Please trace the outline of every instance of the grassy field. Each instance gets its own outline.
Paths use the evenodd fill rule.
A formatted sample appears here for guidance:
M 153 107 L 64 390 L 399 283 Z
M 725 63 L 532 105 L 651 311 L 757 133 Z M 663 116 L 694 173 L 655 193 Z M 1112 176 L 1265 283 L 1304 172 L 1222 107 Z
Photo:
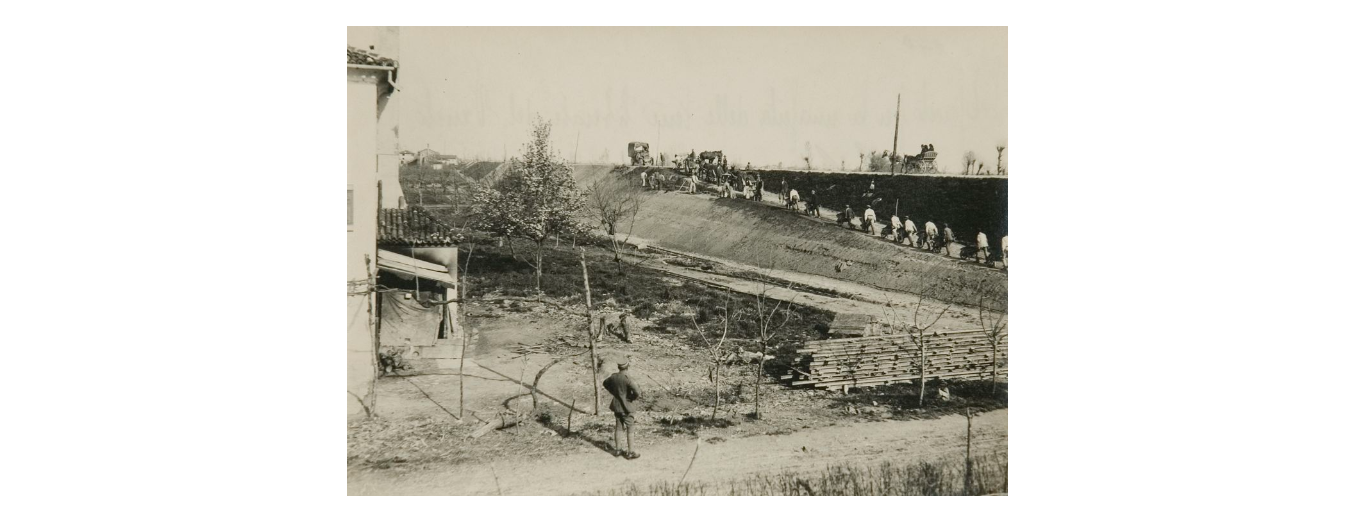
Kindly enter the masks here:
M 855 282 L 884 289 L 912 293 L 928 292 L 941 300 L 972 306 L 977 304 L 975 289 L 981 285 L 1005 288 L 1007 276 L 1002 272 L 895 245 L 869 236 L 767 206 L 743 201 L 669 192 L 651 192 L 634 226 L 634 235 L 657 246 L 724 259 L 755 266 L 772 267 Z M 629 182 L 634 173 L 628 171 L 620 182 Z
M 634 485 L 627 488 L 598 492 L 602 495 L 698 496 L 703 495 L 753 496 L 777 495 L 782 496 L 903 496 L 978 495 L 1007 493 L 1007 454 L 1002 451 L 973 456 L 970 483 L 965 487 L 965 458 L 961 455 L 939 460 L 900 465 L 886 461 L 875 465 L 833 465 L 818 471 L 788 471 L 775 474 L 760 474 L 740 479 L 714 483 L 701 482 L 693 483 L 662 482 L 642 487 Z

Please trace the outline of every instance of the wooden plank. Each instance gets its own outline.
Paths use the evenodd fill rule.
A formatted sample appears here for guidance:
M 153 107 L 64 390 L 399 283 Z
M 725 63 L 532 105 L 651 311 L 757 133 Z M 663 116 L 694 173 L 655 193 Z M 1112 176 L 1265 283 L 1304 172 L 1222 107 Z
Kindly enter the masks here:
M 916 344 L 910 342 L 889 342 L 836 347 L 829 349 L 797 349 L 796 352 L 800 354 L 827 355 L 847 354 L 864 351 L 887 349 L 915 349 Z M 990 349 L 991 345 L 986 339 L 972 341 L 938 340 L 927 339 L 926 343 L 928 347 L 944 348 L 957 347 L 967 347 L 977 349 L 986 348 Z M 1003 341 L 997 344 L 1001 345 L 1007 344 Z
M 827 347 L 836 345 L 866 342 L 874 342 L 895 339 L 911 342 L 909 333 L 901 333 L 903 334 L 884 335 L 871 337 L 821 340 L 805 342 L 805 348 Z M 982 330 L 967 330 L 961 331 L 926 333 L 928 340 L 933 338 L 938 339 L 976 337 L 985 337 L 986 333 Z
M 877 385 L 908 380 L 915 380 L 919 376 L 914 375 L 894 375 L 883 377 L 862 378 L 854 379 L 849 378 L 827 381 L 796 381 L 791 385 L 807 385 L 811 384 L 817 387 L 834 387 L 844 385 L 859 387 Z M 980 380 L 984 377 L 990 377 L 991 369 L 984 371 L 969 371 L 942 373 L 933 375 L 928 373 L 926 379 L 938 378 L 956 380 L 965 380 L 976 379 Z M 1006 369 L 998 369 L 998 376 L 1009 374 Z
M 911 346 L 916 344 L 910 339 L 906 339 L 875 337 L 867 337 L 868 341 L 854 342 L 850 344 L 842 344 L 830 346 L 805 346 L 797 351 L 813 353 L 822 353 L 883 346 Z M 925 340 L 928 345 L 975 345 L 990 344 L 988 337 L 934 338 L 927 337 Z M 1007 342 L 1006 338 L 1001 342 Z

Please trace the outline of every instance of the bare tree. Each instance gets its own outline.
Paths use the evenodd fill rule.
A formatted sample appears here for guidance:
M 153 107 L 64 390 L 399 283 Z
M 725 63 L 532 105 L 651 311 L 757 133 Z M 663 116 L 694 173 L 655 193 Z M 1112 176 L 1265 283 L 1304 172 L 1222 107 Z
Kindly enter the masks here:
M 919 352 L 919 391 L 918 406 L 922 408 L 924 404 L 926 377 L 926 333 L 950 310 L 951 304 L 947 303 L 941 311 L 929 317 L 922 312 L 927 300 L 931 298 L 936 286 L 927 284 L 918 295 L 918 299 L 913 310 L 910 323 L 906 324 L 905 329 L 913 345 L 917 347 Z M 928 277 L 929 273 L 935 267 L 934 265 L 922 274 L 924 282 Z
M 593 318 L 590 291 L 585 251 L 581 245 L 577 247 L 579 253 L 582 270 L 585 293 L 585 307 L 588 332 L 588 349 L 591 362 L 592 380 L 594 392 L 594 415 L 600 414 L 600 385 L 598 379 L 598 361 L 595 348 L 595 337 L 593 327 Z
M 863 153 L 860 153 L 860 163 L 858 167 L 858 171 L 863 171 L 864 167 L 865 153 L 861 152 Z
M 806 156 L 802 158 L 805 161 L 806 165 L 806 170 L 812 170 L 811 158 L 808 156 Z
M 968 175 L 972 169 L 973 165 L 977 162 L 976 154 L 971 151 L 966 151 L 962 157 L 965 165 L 964 174 Z
M 1002 165 L 1002 161 L 1004 150 L 1007 148 L 1003 145 L 996 146 L 997 154 L 997 162 L 996 167 L 997 171 L 997 175 L 1004 175 L 1005 171 Z
M 989 286 L 980 285 L 978 292 L 978 308 L 980 325 L 992 349 L 992 393 L 996 394 L 999 364 L 998 353 L 999 344 L 1007 337 L 1007 320 L 1006 291 L 994 284 Z
M 704 345 L 704 352 L 711 365 L 711 378 L 714 384 L 715 394 L 711 420 L 717 418 L 721 398 L 720 389 L 720 378 L 723 364 L 728 357 L 728 350 L 726 343 L 730 323 L 738 314 L 730 315 L 729 305 L 731 301 L 731 291 L 726 289 L 726 295 L 721 317 L 721 323 L 722 331 L 718 340 L 712 342 L 695 318 L 691 317 L 692 322 Z
M 758 365 L 755 385 L 754 404 L 754 417 L 760 420 L 760 385 L 763 378 L 765 361 L 774 357 L 768 354 L 776 341 L 777 334 L 781 332 L 794 314 L 793 309 L 793 303 L 797 295 L 789 301 L 782 301 L 768 297 L 768 291 L 771 286 L 770 271 L 774 264 L 758 274 L 758 280 L 760 287 L 755 300 L 758 340 L 762 351 L 756 355 Z M 777 312 L 782 313 L 782 317 L 777 323 L 776 316 Z M 795 286 L 791 284 L 787 287 L 792 290 Z
M 468 307 L 465 302 L 468 289 L 468 270 L 475 246 L 472 242 L 467 253 L 466 260 L 461 267 L 460 302 L 460 307 L 462 314 L 462 334 L 463 342 L 458 371 L 459 399 L 459 418 L 465 418 L 465 361 L 469 348 L 470 330 L 469 332 Z
M 609 237 L 610 245 L 618 275 L 624 276 L 623 263 L 619 254 L 625 245 L 628 245 L 636 218 L 642 209 L 647 192 L 633 185 L 608 179 L 600 179 L 589 188 L 586 195 L 586 212 L 601 228 Z M 628 224 L 624 237 L 620 237 L 618 227 Z

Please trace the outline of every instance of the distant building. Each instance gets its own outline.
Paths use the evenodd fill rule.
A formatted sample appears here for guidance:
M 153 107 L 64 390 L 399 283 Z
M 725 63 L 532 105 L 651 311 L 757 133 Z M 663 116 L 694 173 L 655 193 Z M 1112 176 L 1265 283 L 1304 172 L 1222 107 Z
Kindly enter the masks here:
M 441 169 L 441 167 L 451 165 L 460 165 L 461 163 L 456 155 L 441 154 L 430 148 L 426 148 L 415 154 L 415 161 L 421 166 L 431 166 L 437 169 Z

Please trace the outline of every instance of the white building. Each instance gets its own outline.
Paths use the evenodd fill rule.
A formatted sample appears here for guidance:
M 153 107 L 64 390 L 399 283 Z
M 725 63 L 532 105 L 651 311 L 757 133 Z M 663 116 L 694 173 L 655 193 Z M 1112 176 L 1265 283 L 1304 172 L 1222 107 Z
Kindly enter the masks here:
M 377 371 L 375 294 L 370 291 L 377 272 L 377 224 L 379 207 L 397 208 L 401 205 L 402 193 L 398 180 L 399 157 L 396 139 L 397 114 L 399 31 L 394 27 L 349 27 L 347 71 L 348 151 L 347 268 L 348 290 L 347 314 L 348 332 L 348 412 L 350 417 L 363 416 L 365 408 L 374 407 L 374 388 Z

